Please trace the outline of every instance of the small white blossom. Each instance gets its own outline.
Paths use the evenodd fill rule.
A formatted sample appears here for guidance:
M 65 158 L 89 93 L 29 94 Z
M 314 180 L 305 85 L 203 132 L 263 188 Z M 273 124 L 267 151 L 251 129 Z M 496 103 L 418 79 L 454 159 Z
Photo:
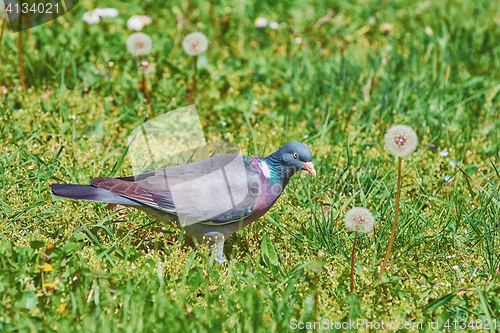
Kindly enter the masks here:
M 142 61 L 141 64 L 141 71 L 145 74 L 150 74 L 155 72 L 155 65 L 150 63 L 146 61 Z
M 448 175 L 445 175 L 444 179 L 446 182 L 450 182 L 452 179 L 452 177 Z
M 302 38 L 300 37 L 296 37 L 294 40 L 296 44 L 300 45 L 302 42 Z
M 377 22 L 377 21 L 375 17 L 372 16 L 368 18 L 367 23 L 372 26 L 376 24 Z
M 262 17 L 257 17 L 259 18 L 255 19 L 254 23 L 257 28 L 263 28 L 267 26 L 268 22 L 268 20 L 266 18 Z
M 457 270 L 459 269 L 458 265 L 454 265 L 453 267 L 452 265 L 452 269 Z
M 128 37 L 127 42 L 127 49 L 132 55 L 137 56 L 142 56 L 146 55 L 150 53 L 152 49 L 152 42 L 151 38 L 147 35 L 143 33 L 135 33 Z
M 380 30 L 382 33 L 386 33 L 390 32 L 394 29 L 394 25 L 390 23 L 382 23 L 380 26 Z
M 433 30 L 429 27 L 427 26 L 425 29 L 425 34 L 429 36 L 430 37 L 434 36 L 433 35 Z
M 395 125 L 389 129 L 385 136 L 385 148 L 390 152 L 397 157 L 406 157 L 410 155 L 416 148 L 418 143 L 418 139 L 416 134 L 413 129 L 408 126 L 404 125 Z
M 144 25 L 143 21 L 141 16 L 137 15 L 132 15 L 127 22 L 127 27 L 132 30 L 139 31 L 143 29 Z
M 279 28 L 279 24 L 277 22 L 273 21 L 269 23 L 269 27 L 274 30 L 277 30 Z
M 100 22 L 100 16 L 91 11 L 92 12 L 87 12 L 83 14 L 82 20 L 87 23 L 90 24 L 95 24 Z
M 443 156 L 447 156 L 449 154 L 445 149 L 441 151 L 440 154 Z
M 452 167 L 456 166 L 456 163 L 455 162 L 450 160 L 449 163 Z
M 208 42 L 207 38 L 203 33 L 199 32 L 194 32 L 189 34 L 184 38 L 183 43 L 183 48 L 187 54 L 193 56 L 197 56 L 202 53 L 206 51 L 208 47 Z
M 71 119 L 76 120 L 76 116 L 74 115 L 70 116 Z
M 151 24 L 152 23 L 152 19 L 150 17 L 146 16 L 140 16 L 142 22 L 144 26 L 147 25 Z
M 117 17 L 119 13 L 117 9 L 113 8 L 95 8 L 93 11 L 93 13 L 97 15 L 102 18 L 102 17 L 111 18 Z
M 368 209 L 361 207 L 354 207 L 347 212 L 344 219 L 346 228 L 351 229 L 349 230 L 365 233 L 372 231 L 374 223 L 374 218 L 372 214 Z

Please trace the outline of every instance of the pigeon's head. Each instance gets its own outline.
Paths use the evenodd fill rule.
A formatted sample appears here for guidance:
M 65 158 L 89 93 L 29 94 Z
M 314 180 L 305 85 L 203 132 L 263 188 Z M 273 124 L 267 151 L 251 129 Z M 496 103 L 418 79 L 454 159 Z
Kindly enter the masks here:
M 299 142 L 290 142 L 281 147 L 280 149 L 271 155 L 281 166 L 286 168 L 289 175 L 293 175 L 296 171 L 303 170 L 308 171 L 311 175 L 316 176 L 316 172 L 313 165 L 312 160 L 312 154 L 309 148 L 305 145 Z

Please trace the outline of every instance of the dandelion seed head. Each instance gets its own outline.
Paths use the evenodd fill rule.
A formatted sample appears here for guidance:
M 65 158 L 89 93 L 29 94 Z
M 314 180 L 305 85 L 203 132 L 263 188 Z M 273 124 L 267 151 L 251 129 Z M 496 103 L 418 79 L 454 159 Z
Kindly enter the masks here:
M 374 223 L 374 218 L 371 212 L 367 209 L 363 207 L 354 207 L 347 212 L 344 219 L 346 228 L 353 231 L 365 233 L 372 231 Z
M 92 11 L 91 11 L 83 14 L 82 20 L 88 24 L 95 24 L 100 22 L 100 16 L 96 14 Z
M 389 129 L 385 136 L 385 148 L 390 152 L 397 157 L 406 157 L 410 155 L 416 148 L 418 143 L 418 138 L 414 130 L 408 126 L 404 125 L 395 125 Z
M 206 51 L 208 47 L 208 42 L 207 38 L 203 33 L 199 32 L 194 32 L 189 34 L 184 38 L 183 43 L 183 48 L 187 54 L 193 56 L 197 56 L 202 53 Z
M 135 33 L 128 37 L 127 42 L 127 49 L 132 55 L 137 56 L 142 56 L 146 55 L 150 53 L 152 49 L 152 42 L 151 38 L 147 35 L 143 33 Z

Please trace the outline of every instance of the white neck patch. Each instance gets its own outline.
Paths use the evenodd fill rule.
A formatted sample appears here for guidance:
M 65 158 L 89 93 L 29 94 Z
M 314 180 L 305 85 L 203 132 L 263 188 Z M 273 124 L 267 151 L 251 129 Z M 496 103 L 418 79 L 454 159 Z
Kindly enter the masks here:
M 269 179 L 271 176 L 271 171 L 268 164 L 262 159 L 259 163 L 259 167 L 260 167 L 262 171 L 264 176 Z

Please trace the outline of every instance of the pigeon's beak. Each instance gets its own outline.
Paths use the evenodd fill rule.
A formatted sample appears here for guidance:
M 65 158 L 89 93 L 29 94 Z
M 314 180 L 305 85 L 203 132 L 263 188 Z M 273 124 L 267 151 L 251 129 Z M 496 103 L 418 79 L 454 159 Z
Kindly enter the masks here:
M 314 177 L 316 177 L 316 170 L 315 172 L 314 166 L 312 162 L 302 162 L 309 173 Z

